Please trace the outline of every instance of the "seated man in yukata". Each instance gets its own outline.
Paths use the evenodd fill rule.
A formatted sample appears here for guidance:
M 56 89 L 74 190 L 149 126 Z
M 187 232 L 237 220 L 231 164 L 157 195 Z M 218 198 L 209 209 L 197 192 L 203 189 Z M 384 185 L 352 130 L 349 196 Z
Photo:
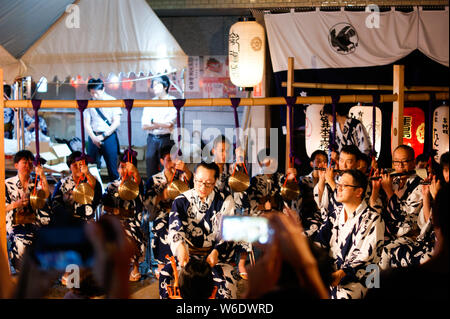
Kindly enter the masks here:
M 369 206 L 364 199 L 368 182 L 366 176 L 358 170 L 347 170 L 336 185 L 337 191 L 336 200 L 343 204 L 332 212 L 335 218 L 328 218 L 317 233 L 313 236 L 313 240 L 323 247 L 329 249 L 329 253 L 334 263 L 335 272 L 332 274 L 331 295 L 333 299 L 359 299 L 364 297 L 367 292 L 366 281 L 373 268 L 367 266 L 377 264 L 384 239 L 384 223 L 379 213 Z
M 183 268 L 191 258 L 204 259 L 209 263 L 212 268 L 214 280 L 217 290 L 216 299 L 222 299 L 237 298 L 237 281 L 239 277 L 235 269 L 231 264 L 234 260 L 234 255 L 230 253 L 230 246 L 235 244 L 220 240 L 220 227 L 223 216 L 235 214 L 235 206 L 232 196 L 228 193 L 219 191 L 214 187 L 220 172 L 216 163 L 201 163 L 197 165 L 194 175 L 194 188 L 183 193 L 174 200 L 169 217 L 169 226 L 168 239 L 172 253 L 177 259 L 179 267 Z M 169 262 L 160 272 L 160 298 L 168 298 L 167 286 L 172 280 L 171 270 L 172 266 Z

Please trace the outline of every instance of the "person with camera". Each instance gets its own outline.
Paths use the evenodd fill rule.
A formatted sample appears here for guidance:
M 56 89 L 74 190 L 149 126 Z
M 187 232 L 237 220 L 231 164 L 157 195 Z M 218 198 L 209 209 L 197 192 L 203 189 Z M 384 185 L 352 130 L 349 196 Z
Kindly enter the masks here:
M 215 187 L 219 172 L 218 164 L 201 162 L 196 167 L 194 174 L 194 188 L 183 193 L 174 200 L 169 217 L 169 233 L 168 238 L 171 250 L 178 262 L 179 267 L 183 268 L 191 258 L 205 259 L 213 269 L 214 282 L 218 288 L 216 299 L 223 299 L 236 298 L 238 276 L 231 265 L 234 261 L 228 253 L 229 244 L 220 239 L 220 223 L 223 216 L 235 215 L 235 206 L 232 196 L 228 193 L 218 191 Z M 167 269 L 172 269 L 169 262 L 161 271 L 159 284 L 160 288 L 160 298 L 168 298 L 167 286 L 173 280 Z M 228 257 L 223 259 L 224 253 Z
M 35 173 L 39 178 L 39 182 L 35 183 L 31 175 L 33 169 L 35 157 L 29 150 L 21 150 L 14 155 L 14 166 L 17 171 L 17 175 L 5 180 L 6 192 L 6 225 L 7 235 L 11 243 L 9 254 L 11 263 L 15 270 L 19 272 L 21 267 L 22 259 L 25 249 L 32 244 L 34 239 L 36 230 L 41 226 L 50 223 L 51 212 L 47 204 L 41 209 L 34 210 L 31 206 L 30 199 L 30 195 L 36 190 L 43 189 L 45 198 L 49 198 L 50 192 L 49 187 L 44 170 L 41 165 L 34 167 Z
M 133 245 L 134 249 L 134 253 L 132 257 L 132 269 L 129 276 L 129 281 L 134 282 L 139 281 L 141 277 L 139 270 L 139 263 L 143 261 L 145 257 L 146 243 L 140 224 L 144 207 L 144 184 L 137 169 L 137 160 L 135 156 L 126 153 L 120 159 L 118 170 L 120 178 L 108 184 L 102 198 L 103 208 L 105 212 L 109 215 L 115 216 L 119 218 L 128 238 Z M 137 187 L 134 199 L 122 198 L 128 192 L 132 192 L 132 190 L 125 186 L 121 192 L 121 186 L 128 181 L 133 181 Z

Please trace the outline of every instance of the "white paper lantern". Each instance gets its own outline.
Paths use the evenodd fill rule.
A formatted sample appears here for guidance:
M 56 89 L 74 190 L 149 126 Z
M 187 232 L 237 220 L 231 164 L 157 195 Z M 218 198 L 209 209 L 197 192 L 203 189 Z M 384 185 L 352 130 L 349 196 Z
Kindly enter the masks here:
M 231 26 L 229 34 L 229 73 L 231 82 L 238 87 L 252 87 L 260 83 L 262 79 L 264 67 L 265 47 L 265 35 L 264 28 L 255 21 L 240 21 Z

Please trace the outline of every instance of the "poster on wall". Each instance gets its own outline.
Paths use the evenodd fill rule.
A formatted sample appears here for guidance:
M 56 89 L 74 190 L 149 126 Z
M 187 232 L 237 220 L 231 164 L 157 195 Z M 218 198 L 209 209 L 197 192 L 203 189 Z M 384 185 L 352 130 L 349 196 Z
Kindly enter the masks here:
M 424 151 L 425 129 L 425 116 L 424 112 L 421 108 L 415 107 L 405 107 L 403 114 L 404 118 L 403 125 L 403 144 L 411 146 L 414 150 L 416 156 L 422 154 Z M 393 136 L 392 130 L 393 126 L 391 124 L 391 136 Z M 392 117 L 391 120 L 392 123 Z
M 328 146 L 330 127 L 327 116 L 322 113 L 323 104 L 312 104 L 307 107 L 306 111 L 305 120 L 305 142 L 306 150 L 308 157 L 311 157 L 312 153 L 318 149 L 328 151 Z
M 437 149 L 437 153 L 435 159 L 438 163 L 442 154 L 449 151 L 449 105 L 442 105 L 435 109 L 433 113 L 433 149 Z
M 369 138 L 373 146 L 373 118 L 372 113 L 373 111 L 372 106 L 362 106 L 356 105 L 351 108 L 349 112 L 349 116 L 358 120 L 364 125 L 369 136 Z M 380 154 L 381 146 L 381 138 L 382 118 L 382 114 L 380 109 L 376 106 L 376 113 L 375 136 L 375 150 L 377 154 L 376 158 L 378 159 Z

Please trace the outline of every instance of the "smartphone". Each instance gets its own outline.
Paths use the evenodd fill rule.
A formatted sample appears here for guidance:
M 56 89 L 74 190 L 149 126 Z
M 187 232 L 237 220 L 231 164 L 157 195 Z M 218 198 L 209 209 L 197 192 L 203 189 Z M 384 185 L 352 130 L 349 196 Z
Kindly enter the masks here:
M 93 265 L 94 255 L 92 245 L 86 236 L 83 225 L 78 226 L 54 227 L 41 228 L 38 233 L 32 252 L 33 257 L 38 266 L 43 270 L 50 270 L 65 271 L 67 266 L 73 264 L 81 268 L 91 268 Z
M 273 229 L 270 227 L 268 219 L 264 217 L 252 216 L 223 216 L 221 228 L 221 236 L 224 241 L 242 241 L 252 243 L 266 244 L 271 240 L 273 233 Z

